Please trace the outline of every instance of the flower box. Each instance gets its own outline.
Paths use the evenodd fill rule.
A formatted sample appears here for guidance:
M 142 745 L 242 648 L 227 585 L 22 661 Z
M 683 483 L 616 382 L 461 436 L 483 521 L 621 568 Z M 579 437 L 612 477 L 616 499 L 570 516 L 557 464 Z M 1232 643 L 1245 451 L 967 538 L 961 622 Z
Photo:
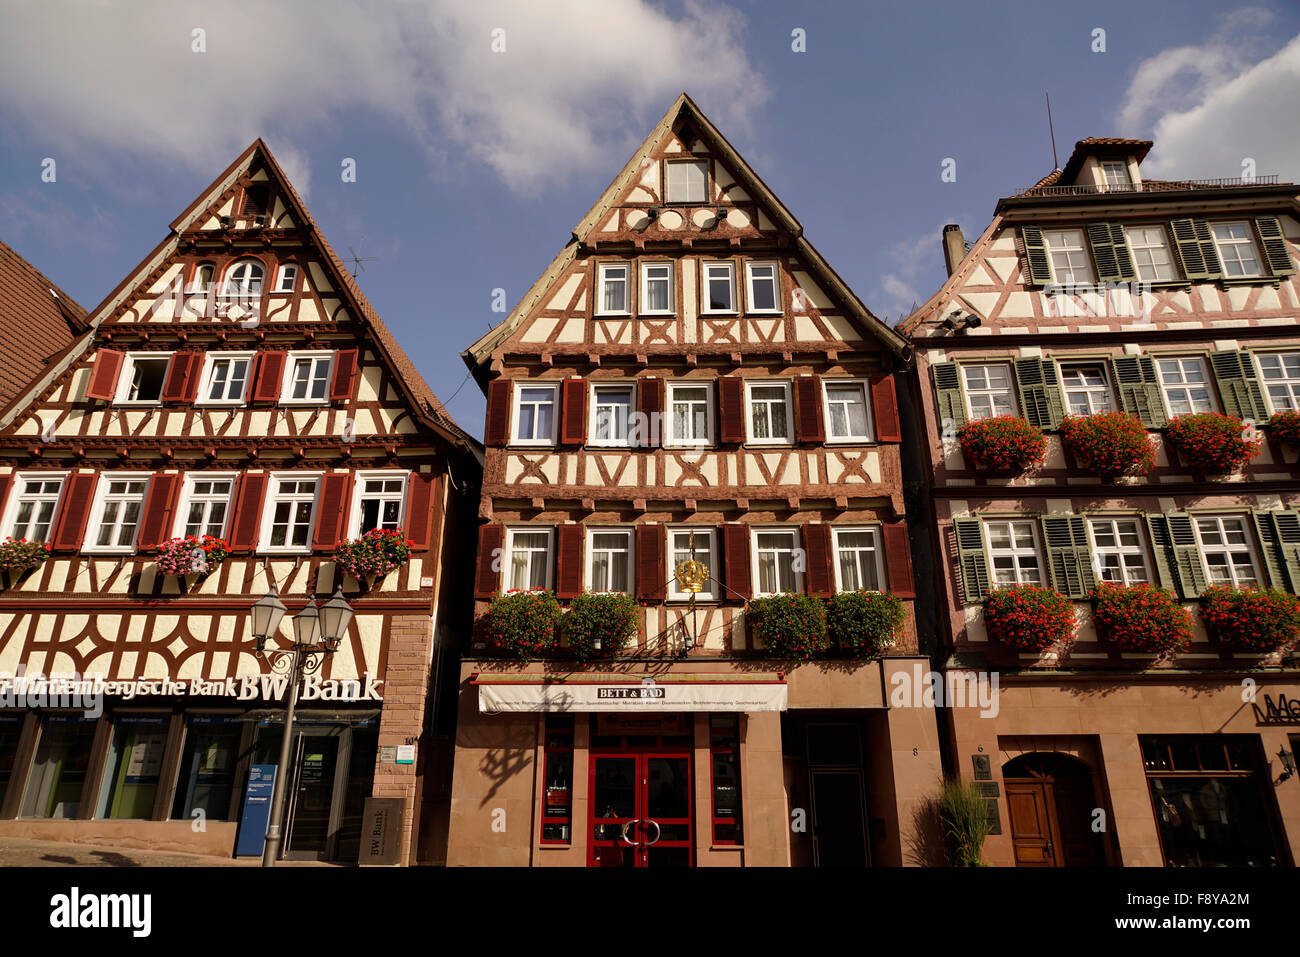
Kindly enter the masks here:
M 1268 422 L 1269 434 L 1283 446 L 1295 450 L 1300 450 L 1300 412 L 1294 411 L 1285 411 L 1272 414 Z
M 1234 648 L 1269 653 L 1296 642 L 1300 637 L 1300 598 L 1278 589 L 1238 588 L 1227 585 L 1215 585 L 1205 590 L 1202 596 L 1202 617 L 1209 631 L 1221 642 Z
M 413 551 L 414 543 L 404 537 L 401 530 L 373 529 L 358 538 L 339 543 L 335 548 L 334 559 L 344 573 L 360 581 L 379 579 L 408 563 Z
M 1190 644 L 1194 628 L 1191 613 L 1178 602 L 1171 592 L 1146 584 L 1127 586 L 1111 582 L 1102 582 L 1089 595 L 1094 605 L 1094 621 L 1100 640 L 1123 651 L 1159 655 L 1173 654 Z
M 582 660 L 596 657 L 607 658 L 616 655 L 638 631 L 639 615 L 637 602 L 628 595 L 620 593 L 597 593 L 585 592 L 573 598 L 568 611 L 561 619 L 560 633 L 575 658 Z
M 827 632 L 834 645 L 854 658 L 877 658 L 896 642 L 907 615 L 905 604 L 892 594 L 875 592 L 842 592 L 831 597 L 827 604 Z
M 50 554 L 50 547 L 44 543 L 21 538 L 8 537 L 0 545 L 0 572 L 4 573 L 10 584 L 14 583 L 46 561 Z
M 966 462 L 976 470 L 1019 473 L 1042 463 L 1046 452 L 1046 441 L 1042 432 L 1020 417 L 1007 415 L 980 419 L 969 422 L 959 430 L 958 437 Z
M 155 546 L 156 552 L 154 560 L 158 573 L 183 579 L 190 575 L 205 576 L 216 570 L 226 559 L 231 551 L 226 540 L 204 534 L 203 536 L 187 536 L 170 539 Z
M 1231 474 L 1255 456 L 1262 446 L 1262 438 L 1252 430 L 1248 433 L 1241 418 L 1217 413 L 1196 413 L 1177 417 L 1168 424 L 1166 435 L 1181 459 L 1194 474 L 1201 476 L 1221 476 Z
M 1020 585 L 996 590 L 989 595 L 984 606 L 984 621 L 990 637 L 1006 646 L 1026 651 L 1041 651 L 1057 643 L 1072 638 L 1076 623 L 1073 605 L 1069 598 L 1050 588 L 1033 585 Z
M 814 597 L 802 594 L 780 594 L 751 600 L 746 611 L 747 620 L 754 636 L 764 642 L 768 653 L 771 657 L 808 660 L 828 646 L 826 611 L 825 603 Z
M 555 652 L 559 644 L 561 609 L 553 593 L 548 590 L 527 591 L 512 590 L 494 597 L 484 618 L 483 631 L 486 640 L 504 654 L 526 660 L 538 658 Z
M 1086 416 L 1069 416 L 1061 424 L 1062 441 L 1071 452 L 1080 467 L 1104 478 L 1114 478 L 1124 475 L 1143 475 L 1154 466 L 1156 455 L 1155 446 L 1138 416 L 1122 412 L 1105 412 Z

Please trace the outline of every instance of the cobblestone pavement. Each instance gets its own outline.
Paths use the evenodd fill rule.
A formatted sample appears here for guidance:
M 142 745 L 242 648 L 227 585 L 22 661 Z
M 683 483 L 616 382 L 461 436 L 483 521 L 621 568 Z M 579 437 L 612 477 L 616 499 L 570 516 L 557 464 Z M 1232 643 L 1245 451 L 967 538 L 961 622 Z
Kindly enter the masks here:
M 260 858 L 229 858 L 173 852 L 47 841 L 22 838 L 2 838 L 0 842 L 0 867 L 27 866 L 173 867 L 260 866 Z M 285 861 L 276 866 L 339 866 L 319 862 Z

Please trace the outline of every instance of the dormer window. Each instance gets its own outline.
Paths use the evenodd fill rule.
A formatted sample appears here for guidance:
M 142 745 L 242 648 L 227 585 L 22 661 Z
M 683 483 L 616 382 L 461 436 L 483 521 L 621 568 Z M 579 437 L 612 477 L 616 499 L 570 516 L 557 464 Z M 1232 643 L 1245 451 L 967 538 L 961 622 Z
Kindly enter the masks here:
M 666 186 L 665 201 L 670 204 L 683 203 L 707 203 L 707 175 L 708 165 L 706 160 L 676 160 L 665 163 Z
M 1132 185 L 1132 180 L 1130 176 L 1127 162 L 1123 160 L 1104 160 L 1100 164 L 1104 179 L 1105 186 L 1109 188 L 1124 188 Z

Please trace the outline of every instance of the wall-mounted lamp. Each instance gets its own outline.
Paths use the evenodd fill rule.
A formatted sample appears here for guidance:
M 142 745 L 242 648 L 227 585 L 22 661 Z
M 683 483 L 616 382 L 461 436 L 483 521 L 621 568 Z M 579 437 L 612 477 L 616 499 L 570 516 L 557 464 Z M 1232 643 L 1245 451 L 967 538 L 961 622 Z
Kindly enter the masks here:
M 1294 754 L 1282 747 L 1279 751 L 1277 756 L 1283 768 L 1283 772 L 1278 781 L 1287 780 L 1295 773 L 1295 765 Z
M 973 313 L 963 314 L 962 310 L 958 309 L 952 312 L 941 321 L 941 328 L 951 332 L 959 332 L 978 327 L 983 323 L 981 317 Z

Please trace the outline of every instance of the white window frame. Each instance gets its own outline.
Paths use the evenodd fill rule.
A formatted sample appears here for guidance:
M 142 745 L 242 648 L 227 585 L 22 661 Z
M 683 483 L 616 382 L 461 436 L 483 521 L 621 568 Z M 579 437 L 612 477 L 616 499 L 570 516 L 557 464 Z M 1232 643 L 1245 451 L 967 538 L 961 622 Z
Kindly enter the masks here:
M 145 519 L 145 513 L 153 472 L 104 472 L 99 475 L 82 545 L 82 552 L 89 554 L 130 554 L 136 551 L 141 529 Z M 139 496 L 139 508 L 134 533 L 129 544 L 99 545 L 94 543 L 102 527 L 108 502 L 108 490 L 114 481 L 142 482 L 144 487 Z M 117 501 L 129 503 L 135 496 L 114 496 Z M 119 527 L 120 522 L 113 527 Z
M 1043 235 L 1054 284 L 1062 286 L 1073 286 L 1096 283 L 1096 275 L 1085 230 L 1080 227 L 1043 230 Z M 1057 254 L 1065 256 L 1070 268 L 1070 275 L 1068 279 L 1062 278 L 1056 259 Z M 1080 268 L 1075 263 L 1082 259 L 1082 267 L 1086 267 L 1086 276 L 1080 273 Z M 1077 236 L 1077 246 L 1073 241 Z
M 664 203 L 672 205 L 692 205 L 705 204 L 709 203 L 710 189 L 709 162 L 705 159 L 683 157 L 678 159 L 665 159 L 664 164 Z M 688 198 L 684 199 L 674 195 L 672 188 L 677 182 L 671 174 L 671 169 L 675 166 L 684 167 L 689 166 L 702 167 L 703 179 L 703 195 L 700 199 Z
M 1057 360 L 1057 368 L 1058 380 L 1067 414 L 1091 415 L 1104 412 L 1119 411 L 1106 359 L 1081 359 L 1075 360 Z M 1068 386 L 1065 380 L 1066 371 L 1081 367 L 1099 368 L 1102 378 L 1101 386 L 1085 385 Z M 1087 399 L 1087 411 L 1079 413 L 1073 411 L 1070 401 L 1071 391 L 1080 393 Z M 1099 394 L 1105 396 L 1106 408 L 1098 408 L 1095 399 Z
M 639 315 L 662 316 L 671 316 L 676 314 L 676 273 L 675 264 L 670 260 L 651 260 L 639 262 Z M 667 307 L 663 309 L 652 309 L 648 304 L 648 297 L 652 281 L 656 284 L 667 281 Z M 662 278 L 651 280 L 647 273 L 651 270 L 667 269 L 666 280 Z
M 822 380 L 822 399 L 826 430 L 826 444 L 835 444 L 869 442 L 874 441 L 875 435 L 870 383 L 866 378 L 824 378 Z M 866 431 L 862 434 L 835 435 L 831 432 L 834 419 L 831 413 L 830 389 L 833 386 L 854 386 L 860 389 L 863 402 Z M 846 414 L 846 426 L 849 421 Z
M 63 501 L 68 481 L 68 471 L 58 472 L 19 472 L 13 474 L 13 487 L 4 511 L 3 522 L 0 526 L 3 530 L 0 540 L 7 537 L 17 538 L 26 537 L 29 541 L 34 539 L 25 534 L 21 536 L 15 534 L 17 516 L 24 499 L 31 500 L 35 506 L 51 500 L 53 504 L 48 530 L 42 542 L 49 543 L 58 519 L 60 507 Z M 48 493 L 28 493 L 26 489 L 29 482 L 45 482 L 59 480 L 59 488 L 52 496 Z M 33 508 L 34 514 L 39 509 Z
M 763 597 L 782 594 L 799 594 L 804 592 L 805 584 L 805 571 L 798 571 L 797 557 L 803 546 L 799 529 L 786 527 L 773 527 L 751 526 L 751 569 L 754 597 Z M 761 576 L 760 571 L 763 555 L 759 547 L 759 534 L 780 534 L 788 536 L 791 540 L 790 550 L 794 583 L 790 592 L 761 591 Z
M 330 402 L 329 396 L 337 355 L 337 351 L 325 350 L 289 351 L 286 357 L 285 368 L 282 377 L 280 403 L 286 405 L 324 405 Z M 322 360 L 326 361 L 325 384 L 325 395 L 321 398 L 306 397 L 298 399 L 291 396 L 291 390 L 294 383 L 295 369 L 298 363 L 309 359 L 313 364 L 313 373 L 316 364 Z M 309 387 L 314 375 L 309 377 Z
M 1225 278 L 1234 279 L 1260 278 L 1266 275 L 1264 265 L 1251 223 L 1245 220 L 1227 220 L 1210 223 L 1210 230 Z M 1230 274 L 1228 268 L 1230 259 L 1224 257 L 1224 249 L 1228 248 L 1235 251 L 1244 246 L 1251 254 L 1255 262 L 1255 272 Z M 1219 236 L 1218 229 L 1235 227 L 1240 226 L 1245 233 L 1244 237 L 1223 239 Z M 1240 265 L 1240 259 L 1235 257 L 1230 261 Z
M 1037 519 L 1026 518 L 994 517 L 982 519 L 981 525 L 987 559 L 990 587 L 995 588 L 1013 587 L 1017 585 L 1030 584 L 1051 587 Z M 1011 556 L 1014 560 L 1015 581 L 1003 583 L 997 581 L 996 557 L 1002 555 Z M 1010 533 L 1011 544 L 1007 549 L 994 550 L 989 526 L 1006 524 Z M 1024 576 L 1020 559 L 1031 555 L 1035 558 L 1038 575 L 1037 581 L 1030 581 Z M 1014 528 L 1018 525 L 1028 526 L 1032 537 L 1032 544 L 1028 547 L 1016 545 Z
M 246 404 L 253 378 L 255 352 L 209 352 L 205 354 L 200 380 L 200 387 L 194 405 L 217 406 L 241 406 Z M 241 360 L 246 360 L 248 365 L 242 390 L 238 398 L 213 399 L 209 398 L 216 362 L 224 360 Z
M 1158 223 L 1144 223 L 1125 226 L 1124 232 L 1135 271 L 1140 281 L 1158 283 L 1179 281 L 1180 277 L 1165 225 Z M 1158 244 L 1147 241 L 1135 242 L 1135 235 L 1137 231 L 1157 233 L 1159 240 Z M 1158 268 L 1150 251 L 1158 248 L 1164 254 L 1165 262 Z M 1158 271 L 1162 268 L 1167 270 L 1168 276 L 1143 276 L 1143 267 Z M 1145 253 L 1152 262 L 1143 264 L 1141 253 Z
M 502 592 L 514 590 L 510 583 L 515 550 L 515 539 L 518 534 L 545 534 L 547 541 L 545 555 L 546 571 L 544 584 L 539 588 L 543 590 L 553 588 L 555 571 L 555 529 L 551 527 L 528 526 L 509 526 L 506 530 L 506 545 L 500 583 Z
M 361 535 L 362 509 L 363 497 L 377 498 L 381 501 L 390 501 L 395 499 L 399 502 L 398 527 L 406 537 L 406 500 L 410 485 L 410 471 L 390 470 L 357 471 L 353 476 L 352 498 L 346 536 L 350 539 L 356 539 Z M 389 481 L 401 479 L 401 489 L 396 493 L 391 492 L 371 493 L 368 497 L 364 491 L 364 482 L 369 481 Z
M 122 367 L 119 375 L 113 404 L 134 407 L 145 407 L 162 405 L 162 392 L 166 387 L 166 382 L 170 372 L 170 366 L 174 352 L 128 352 L 124 355 Z M 158 398 L 144 400 L 128 398 L 136 360 L 167 360 L 167 366 L 164 371 Z
M 779 263 L 773 260 L 745 261 L 746 285 L 746 314 L 763 315 L 778 315 L 783 313 L 780 272 Z M 754 283 L 754 267 L 768 267 L 772 269 L 773 296 L 774 308 L 760 309 L 755 306 Z
M 271 554 L 310 554 L 315 531 L 320 517 L 319 512 L 324 473 L 318 472 L 271 472 L 268 477 L 268 488 L 263 503 L 257 552 Z M 279 489 L 281 481 L 303 481 L 315 479 L 315 489 L 312 499 L 312 512 L 304 545 L 287 544 L 276 546 L 270 544 L 275 508 L 281 501 L 300 502 L 304 500 L 303 493 L 296 492 L 291 495 L 281 495 Z
M 1289 411 L 1300 411 L 1300 373 L 1293 377 L 1286 373 L 1286 360 L 1289 356 L 1300 362 L 1300 351 L 1270 350 L 1253 353 L 1260 383 L 1270 413 Z M 1270 384 L 1286 388 L 1289 394 L 1288 405 L 1280 406 L 1269 391 Z M 1264 362 L 1265 358 L 1277 359 L 1279 369 L 1283 374 L 1280 378 L 1267 379 Z
M 1159 583 L 1155 575 L 1143 519 L 1136 515 L 1096 515 L 1087 517 L 1086 522 L 1094 572 L 1098 582 L 1111 581 L 1104 576 L 1103 557 L 1114 556 L 1119 559 L 1118 568 L 1121 578 L 1115 583 L 1127 586 L 1145 583 L 1158 587 Z M 1124 545 L 1121 540 L 1119 524 L 1132 522 L 1138 539 L 1137 545 Z M 1098 541 L 1095 528 L 1100 525 L 1107 525 L 1116 544 L 1102 546 Z M 1144 577 L 1139 580 L 1130 574 L 1130 568 L 1124 558 L 1135 555 L 1140 558 Z
M 216 268 L 214 263 L 205 261 L 196 264 L 192 271 L 190 280 L 185 289 L 186 298 L 208 297 L 215 279 Z M 206 269 L 206 281 L 201 278 Z
M 234 503 L 234 496 L 239 474 L 235 472 L 185 472 L 183 478 L 182 491 L 170 533 L 171 538 L 185 537 L 188 523 L 188 512 L 195 499 L 195 484 L 200 481 L 229 481 L 231 485 L 226 497 L 226 506 L 222 526 L 217 536 L 224 539 L 228 538 Z M 203 496 L 204 503 L 211 503 L 218 500 L 219 496 L 213 493 L 208 493 Z M 207 533 L 200 531 L 199 536 Z
M 702 264 L 702 273 L 700 311 L 702 315 L 736 315 L 738 310 L 735 263 L 729 260 L 704 260 Z M 713 280 L 709 273 L 713 271 L 725 271 L 729 292 L 730 304 L 729 308 L 718 309 L 711 307 L 710 284 Z
M 1209 585 L 1228 584 L 1234 587 L 1263 587 L 1267 585 L 1256 544 L 1253 523 L 1247 514 L 1225 512 L 1221 513 L 1195 513 L 1190 516 L 1196 538 L 1197 548 L 1206 580 Z M 1227 538 L 1224 520 L 1239 522 L 1245 542 L 1245 548 L 1250 560 L 1253 580 L 1243 584 L 1237 573 L 1237 566 L 1230 561 L 1224 566 L 1229 572 L 1229 578 L 1225 580 L 1213 578 L 1208 557 L 1209 551 L 1202 536 L 1201 521 L 1212 521 L 1216 523 L 1219 534 L 1226 544 Z M 1221 552 L 1230 558 L 1234 546 L 1225 545 L 1212 547 L 1215 553 Z
M 789 380 L 773 379 L 745 379 L 745 406 L 744 410 L 746 426 L 747 444 L 761 446 L 792 446 L 795 441 L 796 428 L 794 406 L 792 395 L 792 385 Z M 753 432 L 753 407 L 752 390 L 756 387 L 779 387 L 783 389 L 786 414 L 787 438 L 756 438 Z M 769 414 L 769 428 L 771 423 Z
M 1204 356 L 1153 354 L 1153 358 L 1161 391 L 1161 395 L 1167 415 L 1172 418 L 1178 415 L 1191 414 L 1207 411 L 1216 412 L 1221 411 L 1216 391 L 1215 384 L 1208 362 Z M 1198 410 L 1193 408 L 1188 412 L 1175 412 L 1169 395 L 1171 389 L 1189 389 L 1196 384 L 1184 382 L 1167 382 L 1163 362 L 1179 361 L 1179 375 L 1185 378 L 1186 374 L 1185 364 L 1189 362 L 1198 364 L 1204 376 L 1203 383 L 1209 399 L 1209 410 Z
M 593 314 L 597 316 L 630 316 L 632 299 L 632 278 L 633 274 L 632 263 L 627 261 L 600 262 L 597 267 L 597 286 Z M 612 269 L 622 270 L 625 276 L 621 281 L 624 286 L 624 300 L 626 308 L 620 311 L 616 310 L 607 310 L 604 305 L 605 301 L 605 287 L 607 282 L 606 273 Z
M 633 431 L 632 416 L 638 412 L 637 400 L 638 390 L 635 381 L 601 380 L 589 380 L 588 393 L 588 431 L 587 442 L 589 446 L 607 448 L 630 448 Z M 620 438 L 597 438 L 597 412 L 600 392 L 615 390 L 626 393 L 628 397 L 628 419 L 626 425 L 627 436 Z
M 676 578 L 676 569 L 678 562 L 674 545 L 674 537 L 679 535 L 685 538 L 681 552 L 689 557 L 689 535 L 694 532 L 696 560 L 704 563 L 709 569 L 709 580 L 701 591 L 695 594 L 697 601 L 717 601 L 721 599 L 719 582 L 721 577 L 718 565 L 718 530 L 711 527 L 676 526 L 667 528 L 667 558 L 671 577 L 668 585 L 667 600 L 671 602 L 684 602 L 690 599 L 691 593 L 679 590 Z
M 958 364 L 961 375 L 961 392 L 966 405 L 967 419 L 973 421 L 978 419 L 995 417 L 999 415 L 1020 415 L 1015 375 L 1011 360 L 1006 359 L 966 362 Z M 1005 390 L 988 387 L 975 388 L 971 385 L 969 379 L 970 372 L 975 369 L 985 369 L 996 366 L 1006 369 L 1007 384 Z M 1006 412 L 997 412 L 996 403 L 991 397 L 992 412 L 988 416 L 975 414 L 972 398 L 976 396 L 995 396 L 1005 392 L 1010 401 L 1010 410 Z
M 665 420 L 662 424 L 661 433 L 664 439 L 664 446 L 670 448 L 708 448 L 716 445 L 716 417 L 713 382 L 700 379 L 671 380 L 666 383 Z M 676 390 L 686 388 L 705 389 L 705 437 L 700 439 L 688 439 L 678 436 L 675 431 L 674 394 Z
M 511 445 L 527 447 L 551 447 L 556 445 L 560 423 L 560 383 L 556 381 L 515 380 L 511 405 Z M 519 428 L 522 421 L 521 410 L 523 389 L 548 389 L 551 393 L 551 404 L 552 410 L 550 435 L 545 437 L 520 438 Z
M 1107 189 L 1115 189 L 1133 185 L 1133 181 L 1129 169 L 1127 161 L 1120 159 L 1104 159 L 1098 161 L 1098 166 L 1101 173 L 1103 186 Z M 1118 182 L 1112 183 L 1109 171 L 1117 166 L 1122 173 L 1122 179 Z
M 229 264 L 223 272 L 218 291 L 218 298 L 223 300 L 244 301 L 260 300 L 265 287 L 267 273 L 266 264 L 259 259 L 245 256 L 235 260 Z M 261 276 L 254 291 L 252 284 L 241 280 L 241 287 L 238 291 L 231 293 L 228 289 L 233 274 L 245 266 L 255 267 L 261 271 Z
M 277 266 L 276 280 L 272 292 L 279 294 L 291 294 L 295 292 L 299 274 L 299 266 L 295 263 L 282 263 Z M 286 278 L 288 281 L 286 289 Z
M 864 526 L 832 527 L 832 562 L 834 570 L 836 592 L 846 591 L 841 568 L 841 552 L 845 547 L 840 545 L 840 536 L 846 534 L 869 534 L 872 538 L 871 550 L 874 560 L 874 568 L 878 587 L 874 589 L 862 589 L 871 592 L 885 592 L 888 586 L 883 550 L 883 541 L 880 526 Z M 854 545 L 850 550 L 857 554 L 864 550 Z
M 598 534 L 612 535 L 617 534 L 624 538 L 627 558 L 627 588 L 618 590 L 602 590 L 599 594 L 620 594 L 635 595 L 636 557 L 634 531 L 633 527 L 617 526 L 587 525 L 586 530 L 584 565 L 584 586 L 589 591 L 596 592 L 594 584 L 594 560 L 595 554 L 594 537 Z

